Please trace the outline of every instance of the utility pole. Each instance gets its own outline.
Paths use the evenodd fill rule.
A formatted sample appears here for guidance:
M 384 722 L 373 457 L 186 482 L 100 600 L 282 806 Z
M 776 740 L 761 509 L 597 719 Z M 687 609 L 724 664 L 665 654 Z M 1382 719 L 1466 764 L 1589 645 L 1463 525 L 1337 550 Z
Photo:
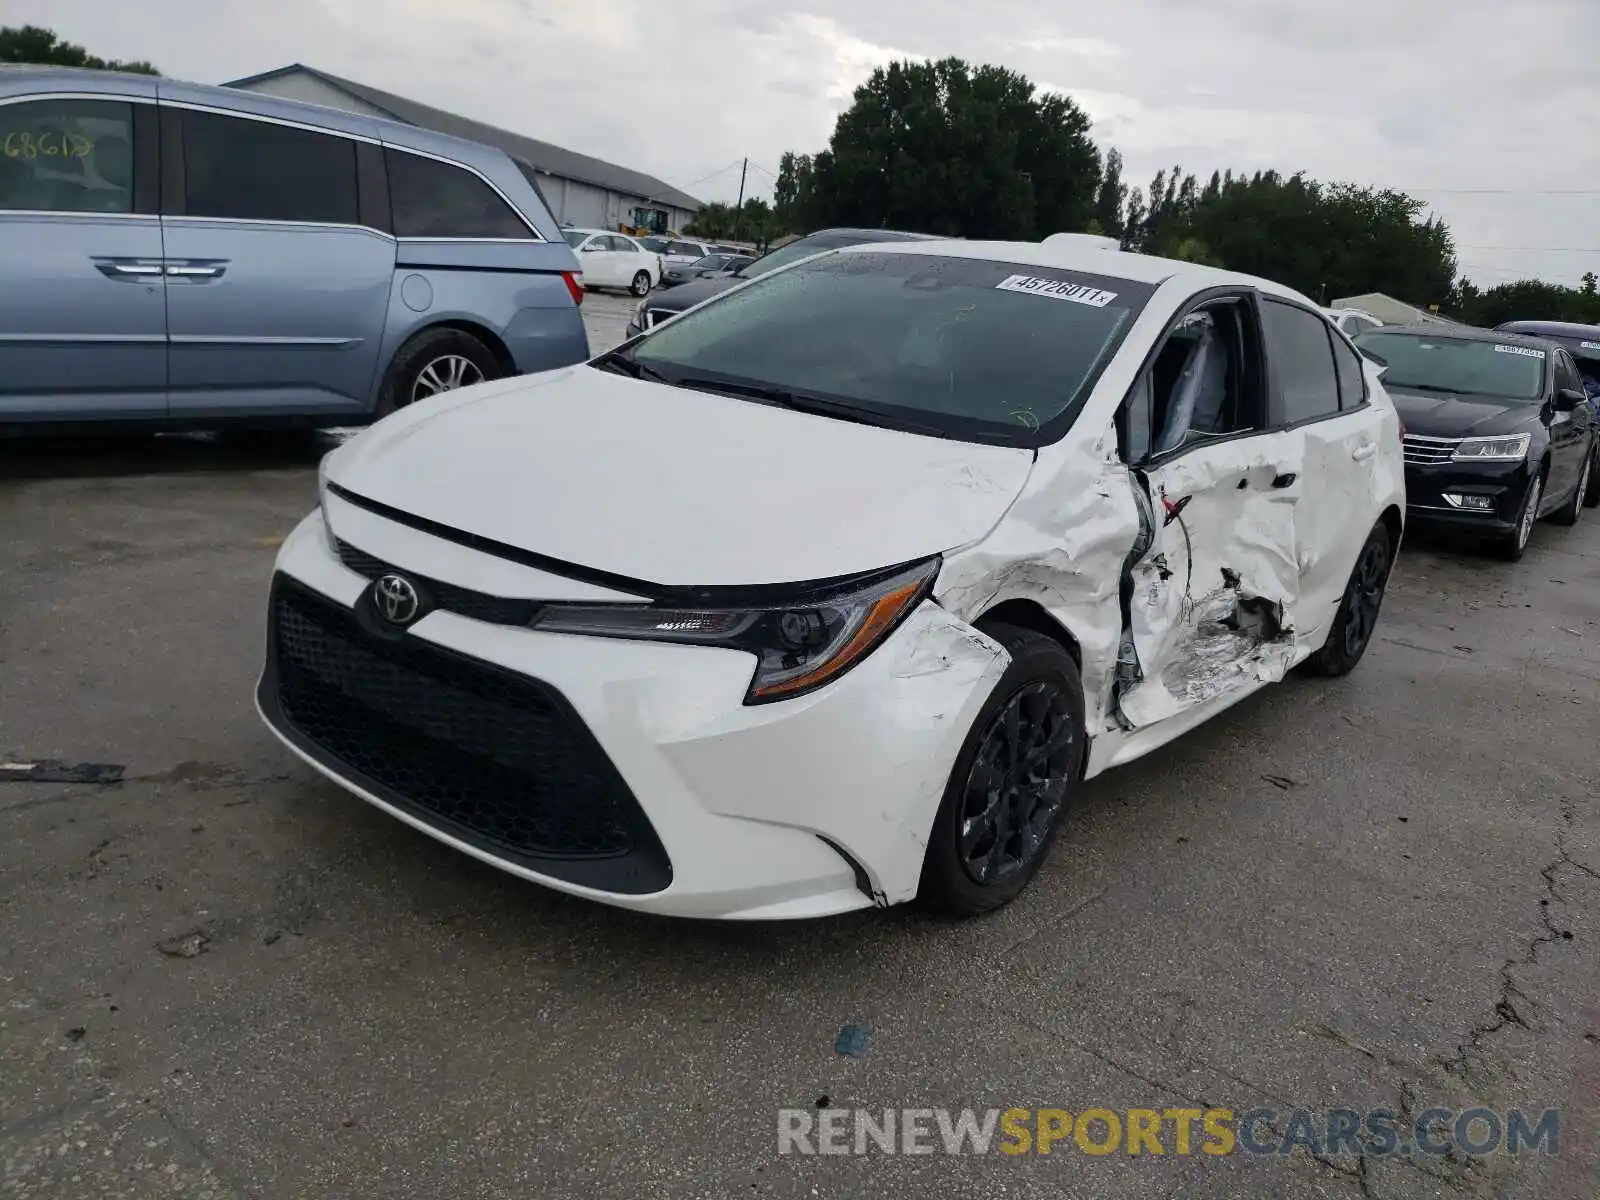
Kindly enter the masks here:
M 743 159 L 741 171 L 741 180 L 739 188 L 739 196 L 734 219 L 736 236 L 742 229 L 742 210 L 748 164 L 748 156 Z

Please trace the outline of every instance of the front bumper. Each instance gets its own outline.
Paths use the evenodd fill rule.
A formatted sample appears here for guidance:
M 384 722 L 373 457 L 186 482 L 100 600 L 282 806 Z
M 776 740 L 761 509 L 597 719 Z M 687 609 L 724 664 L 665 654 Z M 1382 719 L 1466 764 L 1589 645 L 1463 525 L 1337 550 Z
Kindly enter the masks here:
M 759 706 L 742 705 L 752 668 L 749 655 L 731 650 L 549 634 L 434 610 L 397 637 L 421 660 L 448 660 L 474 679 L 445 678 L 446 688 L 476 687 L 479 679 L 494 679 L 510 698 L 486 719 L 439 724 L 425 690 L 409 686 L 396 705 L 373 693 L 369 677 L 392 670 L 386 663 L 352 673 L 349 659 L 301 652 L 292 668 L 319 672 L 319 703 L 389 708 L 357 738 L 302 719 L 283 695 L 284 637 L 275 631 L 256 698 L 267 726 L 308 763 L 355 794 L 449 845 L 531 881 L 615 905 L 672 915 L 746 919 L 811 917 L 909 900 L 917 890 L 927 836 L 960 744 L 1006 665 L 1004 650 L 928 601 L 875 652 L 831 685 L 794 700 Z M 501 595 L 558 598 L 570 584 L 372 517 L 341 509 L 334 528 L 369 555 L 427 578 L 449 561 L 452 579 L 494 578 Z M 303 591 L 333 612 L 354 614 L 372 584 L 339 560 L 314 513 L 287 539 L 278 556 L 275 595 Z M 564 718 L 557 733 L 594 746 L 586 776 L 560 758 L 553 786 L 540 775 L 540 724 L 515 711 L 542 697 Z M 543 830 L 576 820 L 584 828 L 556 854 L 529 853 L 523 816 Z M 441 741 L 460 768 L 455 792 L 438 782 Z M 376 771 L 364 754 L 400 756 Z M 492 786 L 492 822 L 483 817 L 483 788 Z M 427 764 L 403 758 L 434 745 Z
M 1470 464 L 1452 462 L 1433 466 L 1405 465 L 1408 521 L 1463 530 L 1477 530 L 1487 534 L 1507 533 L 1515 530 L 1531 477 L 1526 460 L 1517 462 Z M 1489 509 L 1473 509 L 1451 502 L 1446 496 L 1488 496 L 1493 504 Z

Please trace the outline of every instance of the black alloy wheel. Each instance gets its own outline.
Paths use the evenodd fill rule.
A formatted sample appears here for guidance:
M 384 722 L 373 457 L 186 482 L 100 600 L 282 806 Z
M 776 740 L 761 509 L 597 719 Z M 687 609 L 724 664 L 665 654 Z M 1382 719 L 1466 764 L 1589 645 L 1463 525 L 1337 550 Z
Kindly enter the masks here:
M 1027 868 L 1037 858 L 1065 802 L 1068 783 L 1066 773 L 1077 747 L 1077 733 L 1067 700 L 1055 682 L 1039 680 L 1025 685 L 993 716 L 967 774 L 959 820 L 959 847 L 963 869 L 976 884 L 990 887 Z
M 1082 686 L 1075 661 L 1061 644 L 1041 633 L 996 622 L 982 631 L 1007 649 L 1012 661 L 978 714 L 955 761 L 928 843 L 918 897 L 925 905 L 952 916 L 974 916 L 1001 907 L 1021 892 L 1041 866 L 1070 806 L 1071 795 L 1083 772 L 1087 747 Z
M 1308 665 L 1317 672 L 1330 677 L 1342 676 L 1352 671 L 1367 651 L 1378 621 L 1392 564 L 1391 540 L 1387 529 L 1380 521 L 1373 529 L 1359 552 L 1342 600 L 1324 645 L 1308 659 Z

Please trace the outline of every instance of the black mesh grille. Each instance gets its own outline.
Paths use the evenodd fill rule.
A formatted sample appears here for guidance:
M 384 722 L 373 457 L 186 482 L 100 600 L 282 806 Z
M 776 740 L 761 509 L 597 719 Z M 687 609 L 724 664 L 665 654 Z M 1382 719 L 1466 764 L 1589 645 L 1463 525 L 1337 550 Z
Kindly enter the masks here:
M 279 576 L 273 588 L 268 671 L 262 683 L 263 707 L 279 717 L 296 743 L 331 768 L 433 826 L 495 854 L 587 886 L 634 893 L 658 890 L 670 882 L 670 866 L 648 820 L 609 759 L 563 696 L 545 684 L 428 644 L 408 634 L 384 636 L 363 629 L 355 614 Z
M 539 603 L 533 600 L 498 597 L 419 575 L 396 567 L 339 539 L 339 555 L 345 566 L 371 580 L 390 572 L 398 573 L 423 585 L 433 602 L 433 606 L 470 618 L 490 623 L 523 626 L 529 625 L 538 613 Z

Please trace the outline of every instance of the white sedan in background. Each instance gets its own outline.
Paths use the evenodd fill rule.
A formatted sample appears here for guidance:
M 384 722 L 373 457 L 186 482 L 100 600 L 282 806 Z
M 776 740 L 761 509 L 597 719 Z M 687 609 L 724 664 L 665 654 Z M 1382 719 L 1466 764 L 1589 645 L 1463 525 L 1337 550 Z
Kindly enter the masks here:
M 625 288 L 636 296 L 645 296 L 661 281 L 661 259 L 627 236 L 602 230 L 570 228 L 563 231 L 567 242 L 578 253 L 585 287 L 594 288 L 604 287 Z

